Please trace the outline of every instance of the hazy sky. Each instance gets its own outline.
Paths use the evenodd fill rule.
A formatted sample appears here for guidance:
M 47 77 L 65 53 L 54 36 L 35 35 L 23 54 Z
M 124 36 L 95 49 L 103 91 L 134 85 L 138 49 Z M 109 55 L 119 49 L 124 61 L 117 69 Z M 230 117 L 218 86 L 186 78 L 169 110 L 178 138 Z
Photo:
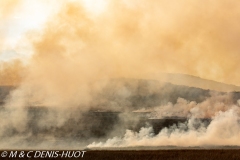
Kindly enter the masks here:
M 38 0 L 34 1 L 30 0 L 12 0 L 6 1 L 2 0 L 0 3 L 0 18 L 1 22 L 0 25 L 0 30 L 2 42 L 0 52 L 0 56 L 1 60 L 9 60 L 15 58 L 26 58 L 26 56 L 29 56 L 29 48 L 25 49 L 24 51 L 20 50 L 20 44 L 22 49 L 28 45 L 21 44 L 21 39 L 23 39 L 27 32 L 35 30 L 39 30 L 43 27 L 45 22 L 46 22 L 48 17 L 52 14 L 55 9 L 56 2 L 53 6 L 53 1 L 42 1 Z
M 119 1 L 97 0 L 71 0 L 67 1 L 57 0 L 0 0 L 0 63 L 9 62 L 17 58 L 27 62 L 31 56 L 36 54 L 36 47 L 33 41 L 43 41 L 42 35 L 53 34 L 49 32 L 50 28 L 67 25 L 71 23 L 68 33 L 61 33 L 69 45 L 63 47 L 69 49 L 75 45 L 69 35 L 71 34 L 70 29 L 80 29 L 81 22 L 89 24 L 80 30 L 86 33 L 85 35 L 89 34 L 89 30 L 94 33 L 92 37 L 95 41 L 88 39 L 84 41 L 82 36 L 74 40 L 88 47 L 88 53 L 92 52 L 89 47 L 105 53 L 101 53 L 104 57 L 108 57 L 105 65 L 111 68 L 116 64 L 116 72 L 118 72 L 124 77 L 135 74 L 133 77 L 152 78 L 155 76 L 149 76 L 148 73 L 153 75 L 161 72 L 182 73 L 231 84 L 240 85 L 239 77 L 240 65 L 239 67 L 240 52 L 239 54 L 240 47 L 239 43 L 240 35 L 240 11 L 239 2 L 231 0 L 229 1 L 218 0 L 206 1 L 179 1 L 153 0 L 149 1 L 139 0 L 128 1 L 124 0 Z M 80 4 L 77 8 L 72 9 L 72 13 L 64 17 L 64 7 L 69 6 L 69 3 Z M 80 17 L 77 10 L 81 10 L 85 16 Z M 136 74 L 131 70 L 140 69 Z M 75 23 L 68 21 L 70 19 L 77 22 Z M 59 28 L 59 33 L 63 31 Z M 90 59 L 86 59 L 86 64 Z M 96 40 L 100 42 L 95 44 Z M 97 55 L 92 54 L 94 58 Z M 109 47 L 108 51 L 105 47 Z M 118 53 L 120 49 L 122 53 Z

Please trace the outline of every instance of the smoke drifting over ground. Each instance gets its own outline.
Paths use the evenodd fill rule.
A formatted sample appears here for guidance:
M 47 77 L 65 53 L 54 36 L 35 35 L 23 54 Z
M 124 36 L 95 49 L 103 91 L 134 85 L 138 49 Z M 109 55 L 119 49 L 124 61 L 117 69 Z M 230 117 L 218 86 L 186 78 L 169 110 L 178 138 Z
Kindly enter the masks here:
M 230 109 L 234 104 L 231 95 L 214 95 L 213 93 L 213 95 L 204 101 L 200 103 L 196 103 L 195 101 L 190 102 L 182 98 L 178 98 L 177 102 L 175 104 L 169 103 L 167 105 L 159 107 L 154 108 L 152 118 L 176 117 L 185 117 L 192 118 L 190 117 L 201 118 L 210 118 L 214 117 L 216 113 L 220 112 L 224 112 Z
M 178 99 L 177 103 L 173 105 L 170 103 L 166 106 L 157 107 L 152 110 L 148 110 L 150 119 L 178 119 L 180 120 L 171 126 L 162 128 L 159 132 L 155 133 L 152 127 L 146 126 L 141 128 L 138 132 L 131 130 L 126 130 L 126 132 L 123 136 L 119 137 L 114 137 L 109 139 L 105 142 L 93 143 L 87 146 L 90 148 L 110 147 L 123 147 L 156 146 L 178 146 L 182 147 L 197 146 L 235 146 L 240 144 L 237 141 L 240 133 L 239 104 L 235 105 L 230 102 L 231 98 L 227 95 L 223 95 L 219 96 L 213 96 L 202 102 L 197 104 L 196 102 L 189 102 L 184 99 Z M 188 117 L 185 122 L 181 122 L 182 117 Z M 161 123 L 158 124 L 160 127 Z
M 236 142 L 239 132 L 239 105 L 237 100 L 239 97 L 239 92 L 227 93 L 223 93 L 182 86 L 178 86 L 166 83 L 160 83 L 156 81 L 142 80 L 116 79 L 109 82 L 101 93 L 94 95 L 98 102 L 92 102 L 90 111 L 82 109 L 81 105 L 73 107 L 35 106 L 22 106 L 27 101 L 19 90 L 14 90 L 10 98 L 1 109 L 1 140 L 2 148 L 60 148 L 62 149 L 84 147 L 126 147 L 149 146 L 159 146 L 174 145 L 178 146 L 233 145 L 238 145 Z M 11 101 L 11 97 L 15 97 L 15 101 Z M 199 98 L 199 92 L 203 96 Z M 188 139 L 189 143 L 184 142 Z M 194 93 L 198 93 L 194 96 Z M 31 97 L 31 94 L 27 96 Z
M 126 147 L 149 146 L 178 146 L 182 147 L 197 146 L 234 146 L 239 145 L 238 141 L 240 132 L 239 115 L 239 108 L 235 107 L 225 112 L 220 112 L 214 116 L 211 122 L 208 126 L 200 121 L 195 119 L 195 117 L 191 118 L 185 123 L 179 123 L 178 126 L 174 125 L 168 128 L 162 129 L 158 134 L 154 134 L 153 128 L 149 127 L 143 127 L 139 132 L 135 132 L 128 129 L 123 137 L 116 137 L 109 139 L 105 142 L 95 143 L 95 142 L 87 146 L 90 148 L 95 147 Z
M 33 54 L 26 66 L 6 64 L 1 69 L 1 77 L 0 82 L 4 85 L 13 85 L 17 86 L 4 100 L 0 112 L 1 116 L 0 134 L 2 147 L 30 147 L 34 146 L 45 148 L 49 144 L 62 148 L 90 144 L 88 147 L 122 147 L 126 146 L 191 145 L 238 145 L 237 138 L 239 134 L 239 104 L 237 103 L 238 93 L 218 93 L 213 91 L 177 86 L 157 82 L 165 79 L 160 76 L 160 72 L 188 74 L 229 84 L 240 85 L 238 72 L 240 67 L 238 62 L 239 40 L 239 2 L 218 0 L 200 2 L 187 0 L 183 2 L 159 0 L 144 1 L 134 0 L 130 2 L 122 0 L 120 1 L 108 1 L 105 10 L 96 16 L 79 3 L 72 1 L 63 5 L 58 14 L 52 16 L 44 29 L 37 34 L 29 31 L 27 37 L 32 43 Z M 128 130 L 124 137 L 110 139 L 104 143 L 97 143 L 101 138 L 105 140 L 115 136 L 122 137 L 118 133 L 123 133 L 132 123 L 137 126 L 142 117 L 125 114 L 116 114 L 109 116 L 102 115 L 96 110 L 105 111 L 120 111 L 129 112 L 142 110 L 150 113 L 148 118 L 160 118 L 168 116 L 185 117 L 189 121 L 162 130 L 157 134 L 149 127 L 142 128 L 140 131 Z M 108 120 L 112 123 L 106 123 L 105 131 L 97 129 Z M 201 121 L 201 117 L 211 119 L 210 125 Z M 158 81 L 146 81 L 138 79 L 154 79 Z M 125 82 L 127 78 L 132 82 Z M 93 116 L 93 123 L 89 123 Z M 192 142 L 185 143 L 187 139 Z M 8 13 L 2 13 L 7 17 Z M 8 139 L 8 144 L 4 143 Z

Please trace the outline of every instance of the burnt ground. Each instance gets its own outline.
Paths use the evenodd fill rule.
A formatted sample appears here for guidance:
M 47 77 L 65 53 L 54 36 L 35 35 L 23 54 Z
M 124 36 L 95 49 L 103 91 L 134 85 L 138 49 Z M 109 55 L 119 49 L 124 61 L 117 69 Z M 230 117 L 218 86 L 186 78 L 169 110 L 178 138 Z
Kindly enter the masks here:
M 233 160 L 231 159 L 236 160 L 240 159 L 240 149 L 175 149 L 171 150 L 119 150 L 111 151 L 107 150 L 95 151 L 86 151 L 83 157 L 75 158 L 59 158 L 61 157 L 55 158 L 11 158 L 15 160 L 22 159 L 32 159 L 36 160 L 41 159 L 52 159 L 56 160 L 61 159 L 76 159 L 97 160 L 129 160 L 127 159 L 134 160 L 187 160 Z M 0 158 L 1 159 L 12 159 L 10 158 Z M 29 151 L 25 151 L 26 154 Z M 62 152 L 64 151 L 60 151 L 60 153 Z
M 240 159 L 240 150 L 157 150 L 153 151 L 153 150 L 149 151 L 143 150 L 145 151 L 90 151 L 86 153 L 86 155 L 85 159 L 90 159 L 92 160 L 97 159 L 95 160 L 101 159 L 108 160 L 106 159 L 117 160 L 123 160 L 127 159 L 136 160 L 158 160 L 156 159 L 163 160 L 211 160 Z

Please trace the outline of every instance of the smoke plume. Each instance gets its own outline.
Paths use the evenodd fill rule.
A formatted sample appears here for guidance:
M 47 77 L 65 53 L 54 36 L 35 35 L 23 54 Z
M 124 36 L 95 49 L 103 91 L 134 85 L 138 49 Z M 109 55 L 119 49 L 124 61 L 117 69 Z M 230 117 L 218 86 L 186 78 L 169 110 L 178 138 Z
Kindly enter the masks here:
M 64 135 L 70 137 L 78 136 L 82 138 L 102 131 L 96 130 L 83 134 L 80 129 L 85 129 L 85 119 L 90 123 L 88 111 L 97 110 L 131 111 L 139 106 L 145 105 L 148 98 L 160 92 L 164 95 L 169 90 L 162 90 L 162 85 L 155 87 L 154 85 L 139 89 L 138 84 L 131 85 L 122 83 L 112 84 L 118 92 L 112 92 L 109 88 L 114 80 L 124 79 L 147 79 L 164 80 L 160 73 L 178 73 L 192 75 L 203 78 L 234 85 L 240 85 L 239 78 L 239 46 L 238 42 L 240 38 L 239 23 L 240 13 L 239 2 L 232 0 L 193 1 L 189 0 L 182 1 L 150 0 L 151 1 L 135 0 L 130 1 L 122 0 L 106 0 L 106 8 L 96 16 L 88 10 L 80 2 L 74 1 L 63 2 L 59 12 L 51 17 L 42 30 L 35 32 L 28 32 L 26 38 L 31 42 L 32 56 L 24 67 L 19 63 L 9 63 L 11 66 L 1 65 L 0 85 L 13 85 L 17 87 L 5 98 L 0 111 L 1 116 L 0 137 L 3 142 L 7 134 L 12 135 L 7 146 L 29 146 L 46 147 L 46 142 L 52 141 L 52 146 L 60 147 L 64 145 L 71 146 L 72 141 L 66 144 L 58 140 Z M 189 118 L 187 122 L 168 128 L 162 129 L 157 135 L 153 132 L 151 127 L 143 128 L 138 132 L 131 130 L 127 130 L 126 134 L 122 137 L 111 138 L 104 143 L 88 139 L 86 143 L 91 144 L 87 147 L 109 147 L 174 145 L 181 146 L 186 145 L 190 146 L 201 145 L 238 145 L 237 138 L 239 134 L 239 106 L 233 99 L 230 93 L 226 94 L 219 93 L 210 97 L 199 95 L 201 102 L 185 99 L 179 96 L 177 102 L 171 102 L 163 104 L 163 100 L 150 103 L 146 108 L 150 110 L 152 118 L 161 118 L 167 116 L 176 116 Z M 123 128 L 129 125 L 127 120 L 122 120 L 120 115 L 114 120 L 108 117 L 103 117 L 114 122 Z M 7 6 L 15 6 L 4 2 L 0 2 L 4 8 L 0 20 L 9 15 L 11 10 Z M 106 139 L 115 134 L 114 129 L 118 131 L 116 125 L 106 125 L 111 133 L 101 133 Z M 67 124 L 78 124 L 79 130 L 69 125 L 66 130 L 56 131 Z M 212 120 L 209 125 L 205 125 L 199 118 L 208 118 Z M 88 124 L 94 129 L 98 121 Z M 0 31 L 0 38 L 4 39 L 4 34 Z M 186 143 L 187 139 L 192 142 Z M 79 145 L 74 143 L 73 147 Z M 134 122 L 140 120 L 136 118 Z M 130 115 L 127 119 L 131 120 Z
M 169 146 L 191 147 L 202 146 L 236 146 L 240 144 L 237 141 L 240 133 L 239 112 L 240 114 L 239 105 L 235 105 L 228 102 L 230 97 L 226 95 L 217 96 L 213 96 L 205 101 L 201 103 L 197 104 L 196 102 L 188 102 L 183 99 L 179 99 L 177 103 L 173 105 L 168 103 L 168 106 L 162 106 L 155 108 L 149 118 L 158 119 L 164 119 L 163 115 L 173 119 L 177 117 L 188 117 L 188 120 L 185 122 L 179 122 L 171 126 L 162 128 L 156 135 L 151 126 L 142 127 L 138 132 L 131 130 L 127 130 L 123 136 L 119 137 L 116 136 L 107 140 L 106 142 L 94 142 L 86 147 L 93 148 L 102 148 L 123 147 L 142 147 L 146 146 L 150 147 Z M 208 125 L 206 121 L 201 120 L 206 117 L 211 120 Z

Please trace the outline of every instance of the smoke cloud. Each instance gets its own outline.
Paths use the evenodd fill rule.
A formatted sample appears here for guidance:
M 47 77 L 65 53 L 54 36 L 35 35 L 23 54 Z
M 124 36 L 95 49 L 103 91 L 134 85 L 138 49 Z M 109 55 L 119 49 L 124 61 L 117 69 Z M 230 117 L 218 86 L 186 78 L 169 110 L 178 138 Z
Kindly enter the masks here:
M 214 1 L 210 2 L 206 5 L 202 5 L 197 2 L 185 2 L 177 3 L 161 1 L 153 1 L 145 3 L 138 1 L 131 2 L 119 1 L 109 2 L 107 10 L 96 18 L 89 16 L 83 7 L 76 2 L 69 3 L 64 6 L 60 13 L 55 16 L 47 25 L 41 36 L 33 41 L 34 54 L 29 66 L 29 71 L 24 81 L 25 84 L 40 88 L 43 92 L 38 96 L 46 95 L 48 103 L 60 101 L 57 105 L 67 103 L 87 103 L 91 100 L 92 91 L 98 90 L 104 82 L 97 84 L 101 81 L 105 81 L 111 78 L 125 77 L 128 78 L 142 78 L 146 79 L 153 78 L 159 79 L 156 73 L 163 72 L 178 72 L 229 83 L 238 84 L 237 66 L 236 57 L 239 45 L 229 42 L 234 40 L 238 34 L 237 19 L 239 15 L 237 6 L 235 1 L 231 1 L 226 4 L 222 1 Z M 83 97 L 77 100 L 73 97 Z M 230 17 L 229 13 L 234 16 Z
M 160 72 L 187 74 L 228 84 L 239 85 L 239 47 L 238 42 L 240 37 L 239 22 L 240 15 L 239 2 L 232 0 L 195 1 L 187 0 L 183 2 L 176 1 L 154 0 L 149 1 L 137 0 L 127 1 L 123 0 L 119 1 L 107 1 L 106 9 L 97 15 L 93 14 L 80 3 L 75 1 L 64 2 L 59 12 L 51 17 L 44 27 L 38 34 L 30 32 L 26 36 L 30 42 L 33 54 L 25 67 L 21 67 L 20 63 L 12 63 L 8 66 L 2 65 L 0 81 L 1 85 L 13 85 L 17 88 L 12 90 L 7 98 L 5 98 L 0 112 L 1 118 L 0 134 L 2 138 L 8 134 L 14 135 L 9 146 L 18 144 L 29 145 L 28 140 L 39 147 L 46 147 L 46 143 L 38 144 L 42 140 L 53 140 L 53 147 L 59 142 L 59 147 L 63 145 L 56 137 L 62 137 L 64 133 L 56 133 L 59 128 L 71 123 L 78 123 L 81 119 L 89 121 L 87 113 L 94 109 L 132 111 L 129 106 L 133 106 L 137 108 L 133 99 L 140 99 L 143 106 L 145 93 L 151 95 L 155 93 L 158 88 L 161 92 L 161 86 L 139 89 L 137 85 L 129 86 L 139 93 L 138 97 L 125 86 L 120 83 L 112 86 L 120 89 L 116 92 L 104 93 L 114 80 L 123 78 L 130 79 L 147 79 L 164 80 Z M 108 147 L 170 145 L 238 145 L 237 138 L 239 134 L 238 112 L 239 105 L 234 102 L 230 94 L 225 95 L 219 94 L 210 97 L 201 102 L 189 101 L 179 97 L 176 103 L 171 102 L 167 104 L 151 108 L 151 118 L 161 118 L 167 116 L 176 116 L 189 118 L 188 122 L 162 130 L 156 135 L 151 128 L 143 128 L 138 132 L 129 129 L 123 137 L 116 137 L 103 143 L 93 143 L 87 147 Z M 211 123 L 207 126 L 195 118 L 211 118 Z M 72 134 L 74 129 L 70 127 L 66 130 L 70 137 L 80 135 L 80 130 L 76 130 L 76 135 Z M 9 7 L 14 5 L 4 5 L 3 15 L 7 18 Z M 129 126 L 116 117 L 116 123 L 123 127 Z M 110 133 L 101 133 L 106 137 L 114 135 L 114 131 Z M 82 122 L 78 127 L 83 130 L 86 126 Z M 44 136 L 45 133 L 54 133 L 54 136 Z M 108 128 L 114 130 L 116 125 Z M 191 125 L 198 125 L 197 129 Z M 35 122 L 32 117 L 38 118 Z M 95 134 L 89 131 L 88 135 Z M 190 138 L 191 142 L 185 143 Z M 88 124 L 95 128 L 94 124 Z M 38 138 L 38 142 L 32 140 Z M 3 37 L 0 31 L 0 37 Z M 163 94 L 168 91 L 162 91 Z
M 239 109 L 234 108 L 224 112 L 219 112 L 213 119 L 208 127 L 203 124 L 195 124 L 199 122 L 194 119 L 191 119 L 186 123 L 179 124 L 179 126 L 173 126 L 169 128 L 165 128 L 155 135 L 151 127 L 147 128 L 141 128 L 140 132 L 135 132 L 128 129 L 123 137 L 115 137 L 106 141 L 107 142 L 93 143 L 87 146 L 90 148 L 95 147 L 128 147 L 151 146 L 179 146 L 183 147 L 196 146 L 234 146 L 239 145 L 238 141 L 239 133 L 239 115 L 234 112 L 239 112 Z M 191 125 L 198 125 L 200 126 L 197 130 Z
M 155 107 L 153 110 L 147 110 L 152 112 L 151 118 L 155 118 L 174 117 L 186 117 L 190 118 L 193 116 L 196 118 L 210 118 L 214 117 L 215 114 L 219 112 L 224 112 L 228 110 L 234 105 L 234 103 L 231 94 L 227 94 L 219 95 L 215 93 L 212 93 L 211 97 L 200 103 L 195 103 L 197 102 L 193 101 L 190 102 L 182 98 L 178 98 L 177 103 L 173 104 L 169 102 L 166 106 Z
M 21 80 L 23 76 L 25 68 L 21 61 L 16 59 L 16 60 L 8 62 L 2 62 L 0 65 L 0 84 L 6 86 L 6 85 L 9 86 L 14 85 L 12 86 L 17 86 Z
M 17 8 L 17 6 L 21 4 L 21 0 L 11 0 L 7 1 L 1 1 L 0 4 L 0 19 L 3 23 L 1 24 L 0 31 L 0 51 L 7 46 L 5 46 L 6 44 L 7 34 L 6 34 L 4 29 L 5 27 L 4 25 L 7 20 L 7 18 L 9 18 L 14 12 Z
M 138 132 L 131 130 L 126 130 L 126 133 L 121 137 L 114 137 L 109 139 L 105 142 L 94 142 L 86 147 L 93 148 L 100 148 L 133 147 L 142 147 L 146 146 L 150 147 L 169 146 L 187 147 L 206 146 L 235 146 L 240 144 L 237 141 L 240 133 L 239 112 L 240 114 L 239 105 L 235 105 L 228 102 L 229 96 L 225 95 L 217 96 L 213 96 L 205 101 L 201 103 L 191 102 L 190 103 L 183 99 L 179 99 L 175 105 L 169 104 L 166 106 L 162 106 L 154 109 L 149 117 L 153 119 L 164 119 L 163 115 L 173 119 L 179 117 L 188 117 L 188 120 L 185 122 L 179 122 L 171 126 L 162 128 L 156 135 L 151 126 L 142 127 Z M 211 119 L 210 124 L 205 121 L 201 120 L 206 117 Z

